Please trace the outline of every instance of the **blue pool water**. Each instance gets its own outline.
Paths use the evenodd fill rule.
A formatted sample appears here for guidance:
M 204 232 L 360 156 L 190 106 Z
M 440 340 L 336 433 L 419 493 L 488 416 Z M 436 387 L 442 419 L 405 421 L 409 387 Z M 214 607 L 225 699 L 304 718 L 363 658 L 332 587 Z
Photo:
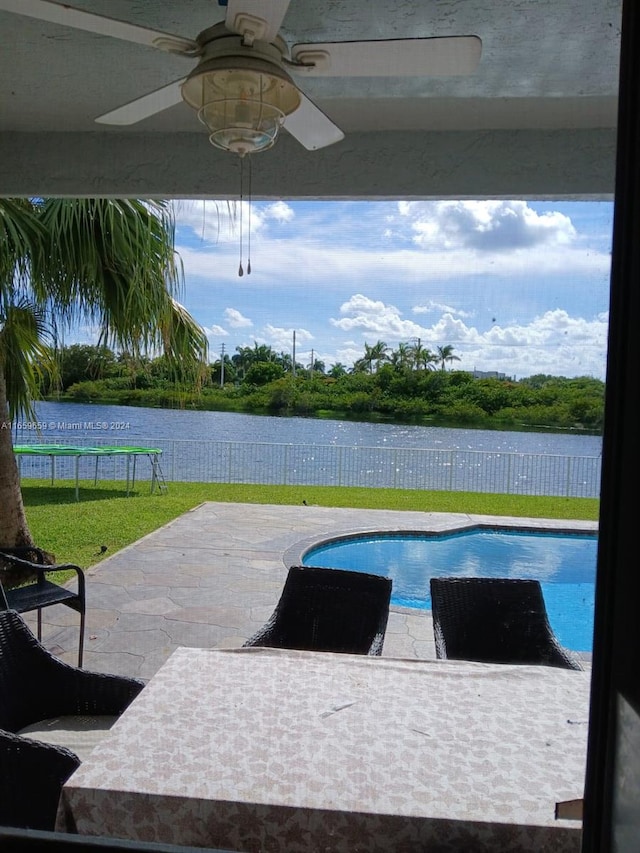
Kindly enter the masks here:
M 567 534 L 479 528 L 451 534 L 402 534 L 386 533 L 339 540 L 315 547 L 304 554 L 303 564 L 353 570 L 389 576 L 393 580 L 392 604 L 408 608 L 430 609 L 429 578 L 435 576 L 533 578 L 541 582 L 550 622 L 560 642 L 568 648 L 577 651 L 592 651 L 597 535 Z

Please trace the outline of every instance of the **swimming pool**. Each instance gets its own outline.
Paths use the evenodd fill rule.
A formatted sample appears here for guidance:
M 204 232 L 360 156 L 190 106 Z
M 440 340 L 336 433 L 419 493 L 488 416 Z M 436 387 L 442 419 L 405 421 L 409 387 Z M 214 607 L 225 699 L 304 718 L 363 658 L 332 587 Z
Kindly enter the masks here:
M 573 651 L 591 651 L 592 643 L 597 536 L 593 534 L 528 531 L 499 528 L 475 528 L 446 534 L 412 533 L 382 533 L 352 536 L 319 544 L 306 551 L 302 559 L 303 564 L 368 572 L 389 576 L 393 579 L 392 605 L 430 610 L 429 578 L 435 576 L 534 578 L 541 582 L 550 622 L 560 642 Z

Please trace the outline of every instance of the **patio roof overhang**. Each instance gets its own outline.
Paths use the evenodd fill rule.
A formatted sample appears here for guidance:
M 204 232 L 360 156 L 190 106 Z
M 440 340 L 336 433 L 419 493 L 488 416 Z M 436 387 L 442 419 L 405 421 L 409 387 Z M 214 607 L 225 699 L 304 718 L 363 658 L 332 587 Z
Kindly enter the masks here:
M 469 77 L 423 78 L 304 78 L 304 91 L 345 131 L 344 141 L 311 153 L 285 132 L 272 150 L 253 156 L 253 197 L 320 198 L 613 198 L 621 0 L 538 0 L 534 3 L 505 0 L 429 3 L 416 0 L 353 0 L 347 7 L 331 0 L 319 5 L 292 0 L 280 29 L 287 42 L 377 39 L 476 34 L 483 40 L 479 69 Z M 137 124 L 119 128 L 95 123 L 95 117 L 187 74 L 193 62 L 144 46 L 0 11 L 0 195 L 88 195 L 237 198 L 239 159 L 213 148 L 192 110 L 181 103 Z M 155 0 L 134 4 L 120 0 L 73 0 L 77 7 L 192 38 L 223 16 L 223 8 L 209 0 Z

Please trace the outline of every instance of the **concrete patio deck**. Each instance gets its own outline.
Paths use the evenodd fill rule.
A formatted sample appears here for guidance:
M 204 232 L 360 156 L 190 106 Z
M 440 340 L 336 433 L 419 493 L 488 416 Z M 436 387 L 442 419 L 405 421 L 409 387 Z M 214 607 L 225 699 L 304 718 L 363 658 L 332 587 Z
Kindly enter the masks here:
M 368 510 L 299 506 L 205 503 L 87 570 L 87 616 L 84 667 L 90 670 L 150 678 L 177 647 L 238 647 L 268 619 L 280 595 L 288 568 L 311 542 L 345 533 L 381 531 L 445 531 L 480 523 L 593 532 L 598 529 L 596 523 L 454 514 Z M 431 613 L 391 609 L 383 656 L 430 659 L 435 658 Z M 77 663 L 78 615 L 58 604 L 43 611 L 43 640 L 49 649 L 70 663 Z M 35 625 L 35 614 L 26 614 L 28 623 Z

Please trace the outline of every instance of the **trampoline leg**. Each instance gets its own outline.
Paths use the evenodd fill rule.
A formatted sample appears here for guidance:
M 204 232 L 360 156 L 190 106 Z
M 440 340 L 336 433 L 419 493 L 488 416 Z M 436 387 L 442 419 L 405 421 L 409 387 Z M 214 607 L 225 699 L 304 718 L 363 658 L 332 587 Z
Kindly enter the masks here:
M 150 493 L 154 494 L 155 487 L 156 483 L 156 475 L 157 455 L 154 454 L 153 456 L 149 455 L 149 460 L 150 458 L 152 468 L 151 487 Z

